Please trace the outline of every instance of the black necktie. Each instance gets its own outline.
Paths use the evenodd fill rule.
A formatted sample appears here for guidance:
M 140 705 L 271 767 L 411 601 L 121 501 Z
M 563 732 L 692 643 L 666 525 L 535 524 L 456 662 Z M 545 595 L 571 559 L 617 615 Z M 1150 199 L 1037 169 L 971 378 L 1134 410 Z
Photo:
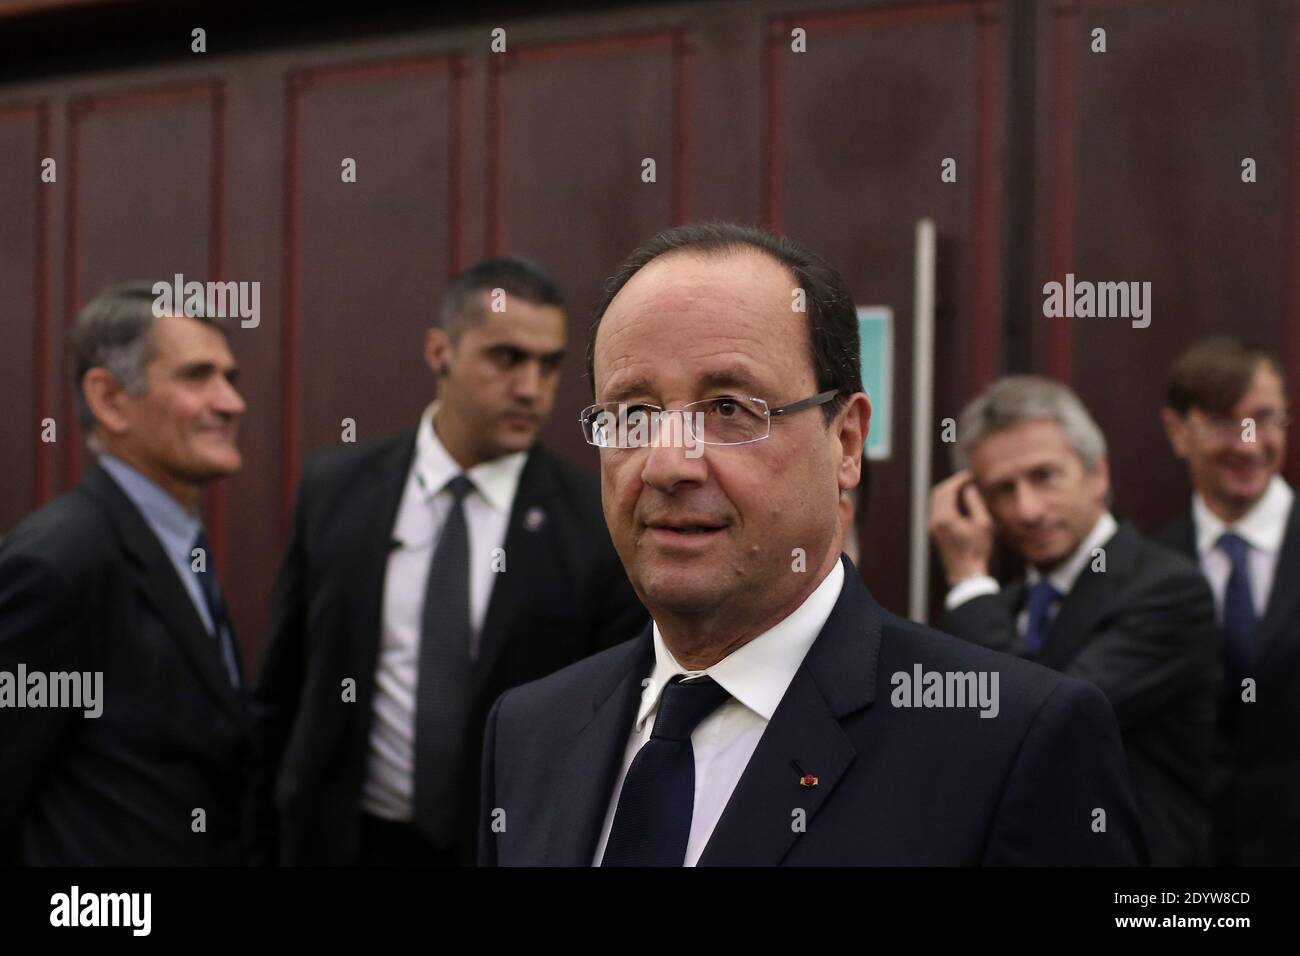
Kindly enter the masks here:
M 663 689 L 650 740 L 637 752 L 625 777 L 601 866 L 681 866 L 684 862 L 693 814 L 695 785 L 694 756 L 690 736 L 697 725 L 729 698 L 728 692 L 708 677 L 683 683 L 680 674 Z
M 459 800 L 469 782 L 460 778 L 468 712 L 471 670 L 470 649 L 471 644 L 469 550 L 463 501 L 475 486 L 463 473 L 447 482 L 453 501 L 431 560 L 423 604 L 416 690 L 415 754 L 413 820 L 422 832 L 439 847 L 449 846 L 455 841 Z
M 232 685 L 238 689 L 240 685 L 239 670 L 234 648 L 233 629 L 230 622 L 212 570 L 213 559 L 204 529 L 200 528 L 192 550 L 200 548 L 203 554 L 202 569 L 195 572 L 213 625 L 212 635 L 218 644 L 219 652 Z

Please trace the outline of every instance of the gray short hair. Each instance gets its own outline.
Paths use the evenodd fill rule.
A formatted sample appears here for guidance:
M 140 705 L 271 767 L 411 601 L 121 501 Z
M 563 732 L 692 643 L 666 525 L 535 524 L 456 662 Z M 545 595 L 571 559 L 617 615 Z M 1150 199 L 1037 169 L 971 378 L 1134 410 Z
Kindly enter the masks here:
M 988 435 L 1028 421 L 1040 420 L 1053 421 L 1061 426 L 1070 445 L 1089 471 L 1108 453 L 1104 435 L 1080 399 L 1065 385 L 1044 377 L 1023 375 L 1003 377 L 965 407 L 957 424 L 956 442 L 953 447 L 953 463 L 958 470 L 968 467 L 973 449 Z
M 107 288 L 85 305 L 78 315 L 71 331 L 67 349 L 78 421 L 84 433 L 90 435 L 97 423 L 85 399 L 82 385 L 86 373 L 94 368 L 106 368 L 129 394 L 138 395 L 146 391 L 146 367 L 157 353 L 153 330 L 158 317 L 153 310 L 157 297 L 152 280 L 124 282 Z M 201 316 L 193 317 L 221 329 L 220 320 Z

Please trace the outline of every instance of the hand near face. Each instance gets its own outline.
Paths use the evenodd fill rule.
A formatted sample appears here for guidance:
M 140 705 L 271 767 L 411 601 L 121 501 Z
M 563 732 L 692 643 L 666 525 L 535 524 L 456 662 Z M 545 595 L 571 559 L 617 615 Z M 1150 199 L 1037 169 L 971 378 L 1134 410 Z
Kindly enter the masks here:
M 937 485 L 931 493 L 929 531 L 939 551 L 950 586 L 970 577 L 988 574 L 994 539 L 994 524 L 969 470 L 962 470 Z

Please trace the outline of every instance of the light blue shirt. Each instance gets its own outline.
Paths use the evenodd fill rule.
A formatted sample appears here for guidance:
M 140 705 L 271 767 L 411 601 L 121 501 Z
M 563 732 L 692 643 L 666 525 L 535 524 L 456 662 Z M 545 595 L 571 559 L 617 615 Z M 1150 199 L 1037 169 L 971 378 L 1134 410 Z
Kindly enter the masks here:
M 170 494 L 122 460 L 108 454 L 100 454 L 98 461 L 135 505 L 153 531 L 174 568 L 207 632 L 213 636 L 214 626 L 197 575 L 193 572 L 192 552 L 202 526 L 198 517 L 187 511 Z

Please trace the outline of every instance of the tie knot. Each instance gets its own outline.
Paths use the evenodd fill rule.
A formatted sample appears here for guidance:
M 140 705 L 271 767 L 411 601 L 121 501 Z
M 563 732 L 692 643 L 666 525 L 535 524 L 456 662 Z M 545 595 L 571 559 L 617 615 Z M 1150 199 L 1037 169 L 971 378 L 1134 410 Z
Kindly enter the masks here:
M 651 736 L 657 739 L 688 740 L 694 729 L 730 696 L 726 690 L 710 678 L 706 677 L 687 682 L 679 675 L 664 687 L 659 703 L 658 710 Z
M 1226 531 L 1218 538 L 1217 547 L 1224 552 L 1234 564 L 1241 562 L 1247 554 L 1249 547 L 1248 543 L 1241 537 L 1232 531 Z
M 1060 598 L 1061 594 L 1045 576 L 1032 585 L 1029 590 L 1029 601 L 1032 606 L 1048 606 L 1055 601 Z
M 465 497 L 475 490 L 475 486 L 472 481 L 463 473 L 457 475 L 448 481 L 444 488 L 450 492 L 457 503 L 463 501 Z

